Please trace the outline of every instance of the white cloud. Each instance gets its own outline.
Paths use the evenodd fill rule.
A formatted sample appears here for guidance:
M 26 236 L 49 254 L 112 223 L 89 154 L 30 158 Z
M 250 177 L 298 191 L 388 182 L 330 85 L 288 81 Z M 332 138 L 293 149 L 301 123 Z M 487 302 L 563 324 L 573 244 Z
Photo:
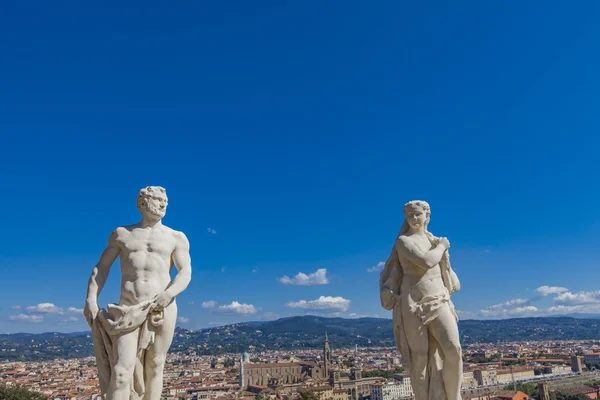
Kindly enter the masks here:
M 208 227 L 210 228 L 207 228 L 208 233 L 213 234 L 211 235 L 215 235 L 217 233 L 215 229 Z
M 506 314 L 508 310 L 503 310 L 485 309 L 481 309 L 478 314 L 485 318 L 489 318 L 500 317 Z
M 527 306 L 523 307 L 518 307 L 512 310 L 507 311 L 511 315 L 513 315 L 517 316 L 535 313 L 539 311 L 537 307 L 533 306 Z
M 32 315 L 20 314 L 18 315 L 13 315 L 9 316 L 9 320 L 14 321 L 27 322 L 36 323 L 43 322 L 44 318 L 42 315 Z
M 31 306 L 27 307 L 27 311 L 30 312 L 44 313 L 53 314 L 58 314 L 63 315 L 65 311 L 61 308 L 56 306 L 52 303 L 41 303 L 35 306 Z
M 569 291 L 568 290 L 567 288 L 554 286 L 552 287 L 544 285 L 537 288 L 535 291 L 543 295 L 544 296 L 546 296 L 550 294 L 559 294 L 565 292 Z
M 20 310 L 22 307 L 18 305 L 17 306 L 13 306 L 12 309 L 13 310 Z
M 525 299 L 513 299 L 502 303 L 493 305 L 488 307 L 488 309 L 492 310 L 505 309 L 503 308 L 519 305 L 525 304 L 529 302 L 529 300 Z
M 460 319 L 472 319 L 477 318 L 477 313 L 469 311 L 459 310 L 457 308 L 456 312 Z
M 588 292 L 583 291 L 576 293 L 572 293 L 567 291 L 558 295 L 558 296 L 554 298 L 554 302 L 561 303 L 567 305 L 580 305 L 600 303 L 600 291 L 596 291 Z
M 215 308 L 217 304 L 215 301 L 211 300 L 210 301 L 206 301 L 201 304 L 201 307 L 205 309 L 210 309 Z
M 182 316 L 177 318 L 177 322 L 182 323 L 189 323 L 190 321 L 190 319 Z
M 226 269 L 226 268 L 224 265 L 221 269 L 221 273 L 222 271 L 224 273 Z
M 66 324 L 77 322 L 80 320 L 76 317 L 72 316 L 67 318 L 63 318 L 59 320 L 58 319 L 58 323 L 63 325 Z
M 222 305 L 215 309 L 215 312 L 226 314 L 232 314 L 251 315 L 256 314 L 258 311 L 254 305 L 250 304 L 242 304 L 234 300 L 231 304 L 227 305 Z
M 289 302 L 284 305 L 284 307 L 289 308 L 301 309 L 326 312 L 345 312 L 348 310 L 351 301 L 342 297 L 321 296 L 317 299 L 308 301 L 306 300 L 302 300 L 295 302 Z
M 300 272 L 293 278 L 289 278 L 288 276 L 284 276 L 278 280 L 283 284 L 288 285 L 297 285 L 301 286 L 316 285 L 328 284 L 329 281 L 326 275 L 327 270 L 324 268 L 316 270 L 317 271 L 308 275 L 304 273 Z
M 261 319 L 264 320 L 270 321 L 271 320 L 276 320 L 280 317 L 278 315 L 272 312 L 267 312 L 263 314 Z
M 377 265 L 371 267 L 367 269 L 367 272 L 377 272 L 382 271 L 385 265 L 385 262 L 378 262 Z
M 477 313 L 465 312 L 460 311 L 459 316 L 462 318 L 469 318 L 461 313 L 467 313 L 476 317 L 483 318 L 503 318 L 526 317 L 546 316 L 567 314 L 575 312 L 584 313 L 600 313 L 600 301 L 591 299 L 590 293 L 578 294 L 571 294 L 567 296 L 563 296 L 565 302 L 571 301 L 575 303 L 580 302 L 584 304 L 557 305 L 546 308 L 540 308 L 529 305 L 521 307 L 511 308 L 498 308 L 494 309 L 490 308 L 481 310 Z M 587 303 L 590 301 L 595 301 L 595 303 Z
M 352 319 L 365 318 L 378 318 L 378 315 L 374 314 L 365 314 L 353 313 L 349 313 L 343 316 L 343 317 Z
M 584 307 L 583 305 L 569 306 L 560 305 L 558 306 L 549 307 L 546 311 L 547 313 L 552 314 L 558 314 L 569 313 L 577 311 L 581 311 Z
M 79 309 L 74 307 L 70 307 L 66 310 L 69 312 L 76 313 L 81 313 L 79 314 L 83 313 L 83 309 Z
M 523 316 L 529 316 L 540 311 L 537 307 L 531 305 L 520 307 L 514 307 L 529 303 L 531 300 L 523 299 L 514 299 L 490 306 L 486 309 L 480 310 L 478 314 L 482 317 L 487 318 L 491 318 Z M 470 313 L 470 318 L 474 318 L 474 313 Z M 465 315 L 460 317 L 468 318 Z M 462 312 L 466 314 L 468 312 Z
M 255 273 L 257 272 L 257 269 L 253 269 L 252 272 Z

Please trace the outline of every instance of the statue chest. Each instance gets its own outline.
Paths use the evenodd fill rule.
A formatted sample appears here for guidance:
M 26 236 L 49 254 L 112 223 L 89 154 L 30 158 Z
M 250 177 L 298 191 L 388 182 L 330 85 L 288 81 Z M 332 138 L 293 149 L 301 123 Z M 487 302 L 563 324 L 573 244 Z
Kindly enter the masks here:
M 170 256 L 173 251 L 174 244 L 164 238 L 150 238 L 152 237 L 141 238 L 132 236 L 122 242 L 124 252 L 130 256 L 143 254 L 161 256 Z

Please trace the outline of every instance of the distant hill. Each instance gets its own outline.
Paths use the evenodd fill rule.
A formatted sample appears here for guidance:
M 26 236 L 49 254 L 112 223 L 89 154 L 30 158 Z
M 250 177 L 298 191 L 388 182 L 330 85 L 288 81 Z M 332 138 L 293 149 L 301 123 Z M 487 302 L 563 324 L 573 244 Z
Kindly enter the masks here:
M 194 331 L 177 328 L 172 348 L 173 352 L 192 351 L 207 355 L 227 353 L 241 353 L 251 348 L 260 349 L 286 349 L 321 348 L 326 331 L 333 348 L 384 346 L 394 346 L 392 323 L 391 319 L 373 318 L 345 319 L 310 316 L 296 316 L 273 321 L 242 323 Z M 600 319 L 576 317 L 519 318 L 499 320 L 465 320 L 459 322 L 462 343 L 512 341 L 594 339 L 600 340 Z M 89 331 L 80 333 L 8 334 L 0 334 L 0 361 L 9 360 L 36 360 L 81 357 L 93 354 L 92 342 Z
M 579 340 L 600 339 L 600 320 L 566 317 L 538 317 L 534 318 L 520 318 L 497 320 L 467 320 L 458 322 L 461 335 L 461 339 L 465 344 L 477 342 L 519 341 L 534 340 Z

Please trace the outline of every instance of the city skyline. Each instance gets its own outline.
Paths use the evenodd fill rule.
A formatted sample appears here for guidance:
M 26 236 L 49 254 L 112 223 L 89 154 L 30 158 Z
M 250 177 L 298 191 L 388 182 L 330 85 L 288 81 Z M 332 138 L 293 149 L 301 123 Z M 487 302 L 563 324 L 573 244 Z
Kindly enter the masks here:
M 191 245 L 192 283 L 178 298 L 180 326 L 191 329 L 312 313 L 323 316 L 392 318 L 379 304 L 378 276 L 403 221 L 403 204 L 417 198 L 431 203 L 431 233 L 449 238 L 451 260 L 463 288 L 451 297 L 462 319 L 600 313 L 596 248 L 600 242 L 599 181 L 596 176 L 599 120 L 597 112 L 600 58 L 595 50 L 600 7 L 597 3 L 493 4 L 417 4 L 348 2 L 314 5 L 304 3 L 220 4 L 120 7 L 69 2 L 60 6 L 38 1 L 33 9 L 23 4 L 0 5 L 0 31 L 10 39 L 0 44 L 7 61 L 1 64 L 0 167 L 3 171 L 1 205 L 4 211 L 0 242 L 0 332 L 87 331 L 82 312 L 87 281 L 113 229 L 139 221 L 134 199 L 142 186 L 165 186 L 170 201 L 164 223 L 187 234 Z M 100 307 L 118 300 L 118 260 L 100 297 Z

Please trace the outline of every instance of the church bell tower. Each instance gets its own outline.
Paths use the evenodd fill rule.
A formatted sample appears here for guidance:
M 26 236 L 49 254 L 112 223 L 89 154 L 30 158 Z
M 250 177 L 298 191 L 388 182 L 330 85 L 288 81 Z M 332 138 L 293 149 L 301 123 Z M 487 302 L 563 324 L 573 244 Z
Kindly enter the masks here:
M 324 379 L 328 379 L 330 374 L 330 370 L 332 366 L 331 350 L 329 345 L 328 336 L 326 332 L 325 334 L 324 349 L 324 354 L 323 375 Z

